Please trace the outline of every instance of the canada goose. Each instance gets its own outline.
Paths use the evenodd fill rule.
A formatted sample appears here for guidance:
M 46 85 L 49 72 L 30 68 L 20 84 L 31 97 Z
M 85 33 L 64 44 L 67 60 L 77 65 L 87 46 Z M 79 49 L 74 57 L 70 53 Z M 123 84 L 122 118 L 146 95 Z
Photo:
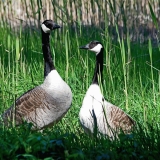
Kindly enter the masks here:
M 85 96 L 83 100 L 82 106 L 79 113 L 80 122 L 82 126 L 86 132 L 92 134 L 96 131 L 95 128 L 96 127 L 98 132 L 102 134 L 106 135 L 110 138 L 115 138 L 116 135 L 116 138 L 121 129 L 122 130 L 126 133 L 130 133 L 130 132 L 132 128 L 135 124 L 131 117 L 129 117 L 126 113 L 116 106 L 105 100 L 102 94 L 100 89 L 98 80 L 99 80 L 101 76 L 102 79 L 103 63 L 103 50 L 104 50 L 103 46 L 100 42 L 96 41 L 91 41 L 90 43 L 84 46 L 80 47 L 80 49 L 84 49 L 92 51 L 96 53 L 96 62 L 92 83 L 88 89 Z
M 42 37 L 42 48 L 44 60 L 44 78 L 45 76 L 44 82 L 40 85 L 28 91 L 18 98 L 16 101 L 2 116 L 4 124 L 8 126 L 10 121 L 14 120 L 15 124 L 18 125 L 25 121 L 33 123 L 33 129 L 41 129 L 48 126 L 52 126 L 52 125 L 60 120 L 66 113 L 70 107 L 72 100 L 72 93 L 70 88 L 57 72 L 53 63 L 50 47 L 50 35 L 51 31 L 60 28 L 60 26 L 56 24 L 51 20 L 46 20 L 42 23 L 41 27 Z

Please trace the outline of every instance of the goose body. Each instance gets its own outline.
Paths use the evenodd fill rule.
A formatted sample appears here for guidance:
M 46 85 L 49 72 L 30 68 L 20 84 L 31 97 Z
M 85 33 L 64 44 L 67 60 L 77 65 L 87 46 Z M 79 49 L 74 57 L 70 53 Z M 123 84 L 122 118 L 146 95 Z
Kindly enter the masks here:
M 93 134 L 95 130 L 94 130 L 96 126 L 98 131 L 98 132 L 102 134 L 106 135 L 111 138 L 114 138 L 118 134 L 120 130 L 123 130 L 125 134 L 126 133 L 130 133 L 130 132 L 135 124 L 134 120 L 122 110 L 118 107 L 109 102 L 106 101 L 103 96 L 99 85 L 98 79 L 99 75 L 102 79 L 103 63 L 103 47 L 101 43 L 97 41 L 93 41 L 88 44 L 82 47 L 79 48 L 84 49 L 86 49 L 92 51 L 96 53 L 96 62 L 95 71 L 93 77 L 92 83 L 88 89 L 83 100 L 82 106 L 81 106 L 79 114 L 80 122 L 82 126 L 87 133 L 89 133 Z
M 52 126 L 53 124 L 58 122 L 66 113 L 70 107 L 71 106 L 72 98 L 72 93 L 70 88 L 67 84 L 61 77 L 55 68 L 53 63 L 50 49 L 49 38 L 51 30 L 53 30 L 59 28 L 59 26 L 54 23 L 54 22 L 50 20 L 47 20 L 42 23 L 42 47 L 44 59 L 44 66 L 45 64 L 44 73 L 44 78 L 45 76 L 44 82 L 40 85 L 28 91 L 18 98 L 16 101 L 2 116 L 5 125 L 6 124 L 7 125 L 14 120 L 15 124 L 18 125 L 22 123 L 25 121 L 33 123 L 33 128 L 40 129 L 41 129 L 48 126 Z

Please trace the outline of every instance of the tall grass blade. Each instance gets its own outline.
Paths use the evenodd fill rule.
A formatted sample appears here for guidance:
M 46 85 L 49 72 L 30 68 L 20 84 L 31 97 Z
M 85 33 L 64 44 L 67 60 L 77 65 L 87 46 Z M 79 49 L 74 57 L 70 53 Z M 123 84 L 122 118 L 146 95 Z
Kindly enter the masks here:
M 153 62 L 152 51 L 152 47 L 151 40 L 150 38 L 148 44 L 149 42 L 148 46 L 149 44 L 149 52 L 151 67 L 151 76 L 152 86 L 153 94 L 154 104 L 156 104 L 156 100 L 155 91 L 155 83 L 153 71 Z
M 20 49 L 19 42 L 19 38 L 17 36 L 16 41 L 16 61 L 18 61 L 20 57 Z
M 125 51 L 124 40 L 122 39 L 121 41 L 119 34 L 118 28 L 116 24 L 116 29 L 118 36 L 118 40 L 120 47 L 121 56 L 122 64 L 123 73 L 124 81 L 124 91 L 126 98 L 126 104 L 125 102 L 126 106 L 127 111 L 128 109 L 128 92 L 127 83 L 127 79 L 126 64 L 126 58 Z
M 157 19 L 155 14 L 154 13 L 152 6 L 150 2 L 148 2 L 150 11 L 152 18 L 153 22 L 157 29 L 159 28 L 158 25 Z
M 69 32 L 67 29 L 65 36 L 65 43 L 66 57 L 66 68 L 65 77 L 65 81 L 68 82 L 68 76 L 69 64 L 69 60 L 68 55 L 69 57 L 68 53 L 69 55 L 68 51 L 69 53 L 69 44 L 68 40 L 69 42 L 68 36 Z

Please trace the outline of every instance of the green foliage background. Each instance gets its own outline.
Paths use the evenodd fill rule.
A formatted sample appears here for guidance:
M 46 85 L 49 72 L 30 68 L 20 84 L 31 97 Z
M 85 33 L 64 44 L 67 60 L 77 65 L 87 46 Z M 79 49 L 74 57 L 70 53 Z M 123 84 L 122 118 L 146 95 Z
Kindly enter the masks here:
M 115 30 L 117 38 L 113 40 L 111 34 L 108 29 L 108 22 L 106 18 L 104 29 L 95 25 L 89 26 L 83 26 L 80 19 L 76 22 L 76 26 L 71 26 L 69 23 L 59 30 L 52 33 L 51 40 L 51 48 L 54 61 L 57 70 L 65 81 L 70 85 L 73 93 L 73 100 L 71 108 L 64 118 L 58 124 L 51 128 L 46 129 L 42 131 L 31 131 L 31 124 L 25 124 L 19 127 L 8 128 L 2 125 L 0 127 L 0 158 L 5 159 L 89 159 L 159 159 L 160 140 L 159 136 L 160 110 L 160 83 L 159 46 L 154 44 L 150 37 L 143 45 L 138 42 L 131 42 L 129 34 L 129 30 L 127 30 L 125 38 L 122 38 L 118 29 Z M 35 25 L 34 29 L 31 27 L 24 28 L 21 24 L 18 29 L 12 28 L 4 21 L 0 28 L 0 112 L 3 113 L 5 109 L 9 108 L 16 98 L 17 98 L 26 91 L 43 82 L 43 69 L 44 65 L 41 47 L 41 35 L 40 28 Z M 130 135 L 125 135 L 121 134 L 118 139 L 111 141 L 104 137 L 98 138 L 93 138 L 85 134 L 79 123 L 78 115 L 85 93 L 91 82 L 95 63 L 95 56 L 90 52 L 80 51 L 79 46 L 86 44 L 92 40 L 98 40 L 102 42 L 105 48 L 104 67 L 104 83 L 102 90 L 106 100 L 113 103 L 121 108 L 137 121 L 137 129 Z M 152 3 L 150 3 L 150 11 L 156 25 L 156 16 L 152 8 Z M 118 27 L 116 23 L 113 27 Z

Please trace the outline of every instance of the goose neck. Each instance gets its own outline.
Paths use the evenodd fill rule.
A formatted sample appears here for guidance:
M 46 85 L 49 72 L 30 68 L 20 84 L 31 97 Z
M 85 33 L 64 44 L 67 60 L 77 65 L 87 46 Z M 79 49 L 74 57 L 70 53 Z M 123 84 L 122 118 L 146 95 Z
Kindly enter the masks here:
M 44 77 L 46 77 L 51 71 L 55 69 L 52 58 L 50 46 L 50 34 L 48 33 L 44 33 L 42 30 L 42 48 L 44 60 Z
M 92 81 L 92 84 L 99 84 L 99 81 L 98 83 L 99 79 L 100 79 L 102 83 L 102 78 L 103 74 L 102 76 L 103 68 L 103 47 L 100 52 L 96 54 L 96 63 L 95 67 L 94 74 Z

